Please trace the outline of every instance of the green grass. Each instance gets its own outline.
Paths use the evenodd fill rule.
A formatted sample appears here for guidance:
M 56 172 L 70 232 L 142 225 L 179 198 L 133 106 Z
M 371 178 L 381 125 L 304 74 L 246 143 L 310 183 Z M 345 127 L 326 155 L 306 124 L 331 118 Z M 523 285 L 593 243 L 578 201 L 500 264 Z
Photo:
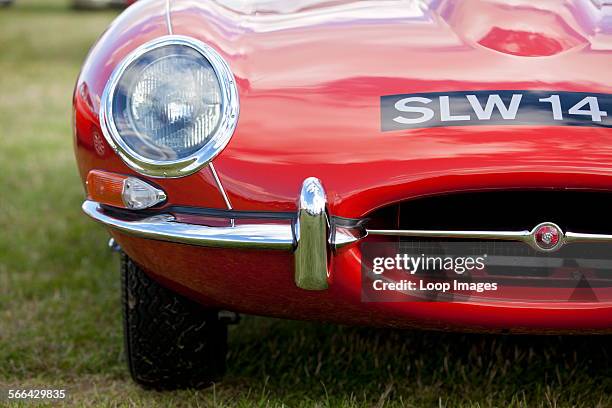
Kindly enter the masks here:
M 80 66 L 90 45 L 114 17 L 114 12 L 74 12 L 66 3 L 55 0 L 18 0 L 12 9 L 0 9 L 0 248 L 0 387 L 67 387 L 73 406 L 298 406 L 420 406 L 465 407 L 512 406 L 555 407 L 612 407 L 611 337 L 558 337 L 470 335 L 365 329 L 247 317 L 231 331 L 227 377 L 211 389 L 161 394 L 142 390 L 130 382 L 123 358 L 117 259 L 105 249 L 107 234 L 79 213 L 83 193 L 74 162 L 70 124 L 71 91 Z

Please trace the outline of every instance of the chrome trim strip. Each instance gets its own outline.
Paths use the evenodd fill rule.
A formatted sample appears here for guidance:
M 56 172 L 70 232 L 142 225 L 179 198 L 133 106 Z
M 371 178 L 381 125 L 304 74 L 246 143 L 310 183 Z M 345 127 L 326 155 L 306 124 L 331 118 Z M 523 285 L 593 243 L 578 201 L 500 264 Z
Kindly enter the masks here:
M 368 235 L 380 235 L 389 236 L 412 237 L 433 238 L 472 239 L 482 239 L 503 240 L 527 242 L 531 236 L 531 232 L 526 230 L 524 231 L 511 232 L 491 231 L 458 231 L 436 230 L 383 230 L 367 229 Z
M 592 242 L 590 243 L 605 242 L 612 242 L 612 235 L 600 234 L 576 233 L 571 232 L 567 232 L 565 235 L 565 243 L 585 243 Z
M 96 221 L 128 235 L 149 239 L 208 247 L 231 248 L 243 248 L 293 250 L 294 246 L 293 228 L 290 222 L 283 223 L 267 223 L 249 224 L 221 227 L 214 227 L 176 222 L 175 218 L 171 215 L 158 215 L 135 221 L 122 220 L 107 214 L 99 203 L 87 200 L 83 203 L 82 208 L 85 213 Z
M 434 230 L 386 230 L 366 229 L 368 235 L 394 236 L 403 237 L 430 238 L 467 239 L 501 240 L 523 242 L 528 244 L 538 251 L 545 252 L 553 252 L 561 248 L 563 245 L 573 243 L 583 243 L 612 242 L 612 235 L 568 232 L 564 232 L 556 224 L 548 222 L 540 223 L 530 231 L 456 231 Z M 557 229 L 560 235 L 560 239 L 556 245 L 547 249 L 541 247 L 536 241 L 536 232 L 543 226 L 551 226 Z
M 104 137 L 109 144 L 128 166 L 141 174 L 153 177 L 173 178 L 186 176 L 197 171 L 213 160 L 225 147 L 229 142 L 237 125 L 239 114 L 239 96 L 234 76 L 229 66 L 219 53 L 211 47 L 193 38 L 179 35 L 167 35 L 155 39 L 140 46 L 130 53 L 114 70 L 106 85 L 101 98 L 99 118 Z M 124 141 L 119 132 L 112 117 L 112 107 L 115 91 L 126 69 L 135 61 L 151 50 L 168 45 L 179 45 L 189 47 L 197 51 L 210 62 L 219 81 L 223 100 L 223 108 L 220 122 L 217 130 L 209 142 L 196 152 L 188 157 L 170 161 L 162 161 L 149 159 L 137 153 Z
M 307 290 L 323 290 L 328 288 L 327 278 L 328 274 L 327 262 L 329 231 L 329 226 L 327 214 L 327 201 L 325 191 L 319 179 L 311 177 L 304 180 L 297 204 L 298 210 L 298 217 L 295 227 L 295 233 L 297 245 L 295 252 L 294 279 L 297 287 Z
M 212 174 L 219 191 L 221 194 L 226 205 L 228 210 L 233 210 L 233 208 L 224 188 L 216 171 L 214 164 L 212 162 L 208 164 Z
M 171 18 L 171 6 L 170 1 L 172 0 L 166 0 L 166 5 L 165 14 L 168 31 L 168 35 L 173 35 L 173 28 Z
M 527 230 L 521 231 L 464 231 L 430 230 L 381 230 L 367 229 L 367 235 L 393 236 L 404 237 L 429 238 L 469 239 L 499 240 L 523 242 L 528 244 L 538 251 L 546 251 L 536 245 L 532 232 Z M 554 248 L 559 249 L 558 246 Z

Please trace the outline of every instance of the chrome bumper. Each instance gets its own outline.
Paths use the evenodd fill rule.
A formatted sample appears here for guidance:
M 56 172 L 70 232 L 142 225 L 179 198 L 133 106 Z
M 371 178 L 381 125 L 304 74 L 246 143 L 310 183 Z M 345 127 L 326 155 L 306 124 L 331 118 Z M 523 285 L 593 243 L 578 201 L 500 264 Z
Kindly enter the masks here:
M 325 190 L 317 178 L 309 178 L 304 181 L 298 201 L 298 211 L 294 218 L 281 219 L 216 217 L 212 226 L 179 222 L 173 214 L 163 214 L 137 219 L 115 215 L 96 202 L 87 200 L 83 203 L 82 208 L 85 213 L 96 221 L 127 235 L 148 239 L 208 247 L 246 249 L 264 249 L 293 251 L 295 255 L 295 282 L 298 287 L 309 290 L 326 290 L 328 273 L 327 264 L 329 251 L 354 243 L 366 236 L 366 230 L 359 226 L 346 226 L 336 225 L 328 215 Z
M 245 224 L 239 224 L 224 226 L 206 226 L 177 222 L 175 216 L 168 214 L 158 215 L 138 220 L 123 219 L 109 214 L 99 203 L 87 200 L 83 203 L 82 208 L 85 213 L 96 221 L 125 234 L 141 238 L 208 247 L 270 249 L 291 250 L 295 247 L 291 223 Z

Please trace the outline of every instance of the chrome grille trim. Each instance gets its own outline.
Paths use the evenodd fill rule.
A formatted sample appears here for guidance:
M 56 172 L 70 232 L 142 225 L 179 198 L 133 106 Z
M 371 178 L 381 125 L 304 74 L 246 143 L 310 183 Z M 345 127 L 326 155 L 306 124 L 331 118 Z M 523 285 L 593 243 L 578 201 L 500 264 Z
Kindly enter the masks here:
M 410 237 L 432 238 L 473 239 L 483 239 L 500 240 L 519 241 L 526 242 L 531 236 L 531 232 L 526 230 L 513 232 L 509 231 L 456 231 L 434 230 L 387 230 L 367 229 L 368 235 L 382 235 L 387 236 Z
M 543 223 L 536 226 L 532 231 L 475 231 L 459 230 L 455 231 L 449 230 L 400 230 L 378 229 L 366 229 L 368 235 L 377 236 L 391 236 L 402 237 L 425 238 L 471 239 L 484 240 L 495 240 L 523 242 L 542 252 L 551 252 L 560 249 L 564 244 L 577 243 L 603 243 L 608 242 L 612 243 L 612 235 L 604 234 L 579 233 L 573 232 L 563 232 L 557 227 L 561 233 L 559 244 L 549 250 L 542 248 L 536 244 L 535 234 L 538 228 L 543 225 L 556 225 L 551 223 Z

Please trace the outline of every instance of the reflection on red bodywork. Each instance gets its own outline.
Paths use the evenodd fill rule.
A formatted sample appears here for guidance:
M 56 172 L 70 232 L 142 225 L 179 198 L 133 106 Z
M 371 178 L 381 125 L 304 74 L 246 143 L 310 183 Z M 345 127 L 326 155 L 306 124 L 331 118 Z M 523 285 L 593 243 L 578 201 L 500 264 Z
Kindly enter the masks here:
M 478 43 L 484 46 L 508 54 L 526 56 L 544 56 L 553 55 L 563 51 L 564 47 L 560 42 L 553 38 L 546 37 L 543 34 L 523 31 L 505 30 L 495 27 Z

